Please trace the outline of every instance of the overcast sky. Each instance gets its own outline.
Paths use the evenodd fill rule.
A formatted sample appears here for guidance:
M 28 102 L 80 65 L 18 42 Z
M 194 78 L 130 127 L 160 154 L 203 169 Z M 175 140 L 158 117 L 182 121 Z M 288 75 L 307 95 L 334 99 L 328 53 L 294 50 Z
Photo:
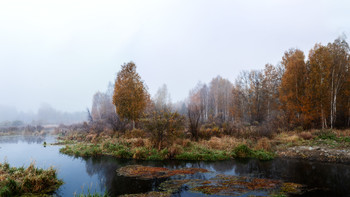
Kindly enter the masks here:
M 105 91 L 109 81 L 113 81 L 123 62 L 135 61 L 137 70 L 153 95 L 162 84 L 167 84 L 173 102 L 184 99 L 192 88 L 200 81 L 207 83 L 214 77 L 218 75 L 233 81 L 241 70 L 262 69 L 266 63 L 278 64 L 285 50 L 296 47 L 306 52 L 317 42 L 328 43 L 344 33 L 350 36 L 350 1 L 324 0 L 292 0 L 256 1 L 244 0 L 240 1 L 228 0 L 177 0 L 171 1 L 161 0 L 157 1 L 143 0 L 106 1 L 68 0 L 51 1 L 47 0 L 37 1 L 0 0 L 0 105 L 13 106 L 22 111 L 36 111 L 41 103 L 48 103 L 58 109 L 65 111 L 80 111 L 90 107 L 93 94 L 98 90 Z

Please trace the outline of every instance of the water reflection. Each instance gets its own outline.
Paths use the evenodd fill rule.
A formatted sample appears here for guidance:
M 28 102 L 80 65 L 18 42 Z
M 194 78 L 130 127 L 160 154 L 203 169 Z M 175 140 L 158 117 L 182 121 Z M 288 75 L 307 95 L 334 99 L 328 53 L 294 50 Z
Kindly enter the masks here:
M 288 159 L 276 159 L 272 161 L 264 162 L 253 160 L 241 160 L 229 161 L 207 162 L 159 161 L 160 162 L 149 161 L 122 160 L 110 157 L 82 158 L 76 158 L 65 155 L 59 153 L 59 146 L 47 146 L 45 149 L 42 144 L 45 141 L 49 143 L 55 141 L 53 136 L 40 137 L 36 136 L 28 136 L 4 137 L 0 137 L 0 158 L 7 158 L 10 165 L 19 167 L 28 165 L 34 159 L 38 167 L 48 168 L 49 166 L 53 166 L 58 169 L 58 176 L 66 182 L 57 192 L 57 196 L 73 196 L 74 192 L 80 193 L 82 186 L 86 187 L 93 183 L 91 191 L 103 192 L 106 188 L 112 196 L 117 196 L 122 194 L 141 193 L 152 191 L 156 191 L 159 184 L 168 179 L 140 180 L 133 178 L 118 176 L 116 170 L 123 166 L 136 164 L 141 165 L 163 167 L 174 169 L 189 167 L 207 169 L 214 173 L 207 173 L 173 177 L 170 179 L 183 179 L 187 178 L 196 179 L 209 179 L 218 174 L 245 176 L 274 179 L 303 184 L 307 186 L 309 190 L 303 196 L 350 196 L 350 165 L 322 163 Z M 183 188 L 182 190 L 173 196 L 206 196 L 199 193 L 193 193 Z
M 20 135 L 22 136 L 1 136 L 0 139 L 0 144 L 5 143 L 9 143 L 13 144 L 14 143 L 18 144 L 20 142 L 24 142 L 30 144 L 42 144 L 45 140 L 47 138 L 54 140 L 54 137 L 52 136 L 48 137 L 44 136 L 26 136 Z
M 121 177 L 117 175 L 116 170 L 121 167 L 127 165 L 139 164 L 143 165 L 165 167 L 170 169 L 174 169 L 187 167 L 204 168 L 212 171 L 215 173 L 188 175 L 181 178 L 208 179 L 218 174 L 245 176 L 283 180 L 287 182 L 294 182 L 306 185 L 309 191 L 303 194 L 306 196 L 346 196 L 350 195 L 349 189 L 350 187 L 350 166 L 338 164 L 329 164 L 288 159 L 276 159 L 272 161 L 264 162 L 256 160 L 225 161 L 215 162 L 182 162 L 176 161 L 162 162 L 118 160 L 109 157 L 93 158 L 86 159 L 86 170 L 89 175 L 97 174 L 99 178 L 101 185 L 105 186 L 109 193 L 113 196 L 128 193 L 140 193 L 157 190 L 157 186 L 166 179 L 144 180 L 140 180 L 133 178 Z M 192 195 L 187 191 L 182 190 L 178 195 L 185 196 Z M 200 195 L 196 192 L 195 196 Z

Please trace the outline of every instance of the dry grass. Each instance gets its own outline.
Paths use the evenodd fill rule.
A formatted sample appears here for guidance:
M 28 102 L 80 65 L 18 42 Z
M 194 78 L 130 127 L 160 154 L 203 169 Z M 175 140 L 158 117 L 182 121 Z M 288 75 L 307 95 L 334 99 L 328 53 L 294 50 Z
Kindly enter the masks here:
M 175 156 L 183 153 L 184 151 L 183 146 L 177 144 L 173 144 L 169 149 L 169 156 L 171 157 L 175 157 Z
M 305 140 L 309 140 L 314 138 L 313 134 L 309 131 L 304 131 L 300 133 L 299 132 L 299 137 L 300 137 Z
M 254 148 L 256 150 L 260 150 L 262 149 L 267 151 L 271 151 L 271 140 L 266 137 L 262 137 L 264 138 L 260 138 L 257 142 Z
M 300 140 L 300 137 L 294 132 L 283 132 L 279 134 L 274 138 L 274 140 L 279 142 L 282 143 L 294 143 Z
M 348 130 L 333 130 L 334 133 L 339 137 L 343 137 L 350 136 L 350 129 L 346 129 Z
M 244 139 L 239 139 L 232 137 L 228 136 L 224 136 L 220 138 L 218 137 L 211 137 L 210 140 L 203 140 L 199 141 L 199 144 L 203 145 L 209 148 L 219 150 L 231 150 L 240 144 L 246 144 L 246 140 Z
M 124 137 L 125 138 L 145 138 L 147 136 L 145 131 L 141 129 L 132 129 L 134 130 L 129 130 L 125 132 Z
M 8 163 L 4 162 L 6 163 L 0 164 L 0 175 L 1 173 L 0 182 L 0 196 L 14 196 L 24 194 L 44 194 L 52 192 L 58 189 L 59 186 L 63 184 L 63 182 L 57 179 L 57 174 L 55 169 L 51 168 L 45 170 L 36 168 L 32 162 L 27 169 L 23 169 L 25 168 L 20 168 L 10 167 Z
M 179 145 L 183 147 L 189 147 L 191 144 L 191 140 L 189 139 L 177 138 L 174 143 L 175 144 Z

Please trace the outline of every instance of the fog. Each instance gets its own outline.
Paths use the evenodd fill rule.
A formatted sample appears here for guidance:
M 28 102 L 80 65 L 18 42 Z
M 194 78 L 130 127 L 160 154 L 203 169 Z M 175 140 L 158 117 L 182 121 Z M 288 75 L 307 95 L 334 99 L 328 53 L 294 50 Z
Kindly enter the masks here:
M 63 121 L 65 115 L 71 119 L 81 120 L 86 109 L 91 107 L 92 97 L 96 91 L 105 91 L 109 82 L 113 82 L 120 67 L 124 62 L 135 61 L 137 70 L 147 86 L 151 95 L 155 95 L 159 87 L 166 83 L 173 102 L 185 99 L 189 91 L 200 81 L 206 83 L 218 75 L 233 81 L 241 70 L 262 69 L 266 63 L 278 64 L 284 52 L 291 47 L 296 47 L 307 53 L 315 43 L 329 43 L 342 34 L 350 35 L 350 1 L 293 0 L 281 1 L 277 0 L 259 1 L 200 0 L 190 1 L 181 0 L 175 1 L 63 1 L 48 1 L 44 0 L 26 1 L 0 1 L 0 121 L 18 119 L 28 122 L 40 120 L 47 116 L 40 117 L 41 109 L 50 109 L 55 112 L 56 122 Z
M 65 112 L 55 109 L 49 104 L 43 103 L 36 112 L 28 111 L 29 112 L 19 111 L 14 107 L 2 106 L 0 104 L 0 127 L 5 126 L 5 127 L 10 126 L 20 126 L 28 124 L 35 125 L 49 125 L 68 124 L 79 123 L 87 120 L 88 115 L 87 111 L 71 112 Z

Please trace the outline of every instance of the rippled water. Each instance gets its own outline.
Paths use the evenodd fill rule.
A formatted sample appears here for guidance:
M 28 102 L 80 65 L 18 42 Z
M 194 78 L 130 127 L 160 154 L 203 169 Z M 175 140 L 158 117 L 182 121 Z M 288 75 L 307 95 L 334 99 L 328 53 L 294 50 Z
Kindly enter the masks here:
M 278 179 L 285 181 L 299 183 L 307 186 L 307 191 L 302 196 L 350 196 L 350 166 L 348 165 L 313 162 L 299 160 L 283 159 L 276 159 L 272 161 L 264 162 L 253 160 L 237 160 L 210 162 L 199 162 L 165 161 L 160 162 L 148 161 L 144 161 L 122 160 L 110 157 L 86 158 L 77 158 L 65 155 L 59 153 L 60 146 L 51 146 L 43 147 L 43 141 L 50 143 L 56 141 L 54 136 L 41 137 L 25 136 L 8 136 L 4 137 L 0 137 L 0 161 L 7 160 L 13 167 L 28 166 L 33 160 L 38 167 L 47 168 L 51 166 L 55 167 L 58 171 L 58 177 L 66 183 L 56 192 L 55 196 L 72 196 L 76 193 L 81 194 L 83 189 L 86 193 L 88 188 L 92 191 L 102 192 L 106 189 L 113 196 L 131 193 L 141 193 L 156 190 L 158 185 L 167 179 L 147 180 L 140 180 L 133 178 L 122 177 L 117 175 L 116 170 L 121 167 L 126 165 L 135 164 L 166 167 L 171 169 L 187 167 L 194 167 L 207 169 L 215 173 L 189 175 L 184 178 L 208 179 L 217 174 L 257 177 L 262 178 Z M 191 192 L 185 188 L 173 196 L 209 196 Z

